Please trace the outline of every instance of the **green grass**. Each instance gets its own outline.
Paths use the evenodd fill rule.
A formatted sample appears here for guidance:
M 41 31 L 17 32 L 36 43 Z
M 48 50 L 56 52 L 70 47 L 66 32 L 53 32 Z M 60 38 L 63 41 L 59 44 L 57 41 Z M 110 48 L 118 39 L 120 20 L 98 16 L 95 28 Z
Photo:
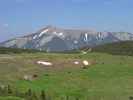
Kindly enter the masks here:
M 9 97 L 0 97 L 0 100 L 24 100 L 24 99 L 17 97 L 7 96 Z
M 78 97 L 82 100 L 128 100 L 129 96 L 133 96 L 133 57 L 127 56 L 117 56 L 101 53 L 90 53 L 86 55 L 78 54 L 56 54 L 54 53 L 50 54 L 44 53 L 28 54 L 24 53 L 26 54 L 22 54 L 2 55 L 0 57 L 0 84 L 10 84 L 15 87 L 19 90 L 24 92 L 28 90 L 30 88 L 37 93 L 40 93 L 41 90 L 45 90 L 47 94 L 51 96 L 51 98 L 55 98 L 52 100 L 60 100 L 60 98 L 65 98 L 66 95 L 70 96 L 70 100 L 73 100 L 73 97 Z M 43 68 L 43 66 L 40 66 L 36 64 L 35 63 L 36 60 L 40 60 L 43 59 L 47 59 L 53 61 L 65 61 L 73 59 L 79 59 L 83 60 L 85 59 L 90 60 L 95 60 L 96 64 L 91 66 L 87 69 L 83 69 L 78 67 L 76 68 L 68 63 L 62 68 L 57 68 L 62 66 L 55 66 L 55 68 Z M 21 78 L 25 74 L 33 74 L 35 73 L 39 75 L 39 77 L 38 78 L 32 81 L 26 81 Z

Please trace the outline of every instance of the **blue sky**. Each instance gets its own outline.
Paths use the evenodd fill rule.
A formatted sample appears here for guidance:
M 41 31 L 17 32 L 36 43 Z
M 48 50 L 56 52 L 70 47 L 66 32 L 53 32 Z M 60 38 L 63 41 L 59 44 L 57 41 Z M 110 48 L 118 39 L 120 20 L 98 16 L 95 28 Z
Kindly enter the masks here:
M 59 27 L 72 28 L 84 28 L 93 29 L 99 31 L 122 31 L 133 32 L 133 0 L 0 0 L 0 41 L 4 41 L 5 40 L 13 37 L 20 36 L 27 33 L 34 32 L 39 29 L 46 26 L 47 25 L 51 25 Z

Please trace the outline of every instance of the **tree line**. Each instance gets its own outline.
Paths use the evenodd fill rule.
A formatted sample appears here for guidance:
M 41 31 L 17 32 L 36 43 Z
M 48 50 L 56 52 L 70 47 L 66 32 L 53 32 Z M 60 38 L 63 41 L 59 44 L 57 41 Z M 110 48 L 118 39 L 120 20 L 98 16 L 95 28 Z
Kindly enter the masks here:
M 16 48 L 12 48 L 0 47 L 0 54 L 14 54 L 27 53 L 33 53 L 44 52 L 46 51 L 42 51 L 33 49 L 26 49 Z
M 0 97 L 8 97 L 9 96 L 22 98 L 22 100 L 54 100 L 50 97 L 51 96 L 47 94 L 45 90 L 40 91 L 40 93 L 35 93 L 37 92 L 32 91 L 32 89 L 29 89 L 25 92 L 17 91 L 19 90 L 15 89 L 9 85 L 6 86 L 2 87 L 4 86 L 0 86 Z M 70 100 L 70 96 L 63 96 L 65 97 L 61 97 L 60 100 Z M 73 97 L 76 98 L 73 100 L 81 100 L 77 97 Z

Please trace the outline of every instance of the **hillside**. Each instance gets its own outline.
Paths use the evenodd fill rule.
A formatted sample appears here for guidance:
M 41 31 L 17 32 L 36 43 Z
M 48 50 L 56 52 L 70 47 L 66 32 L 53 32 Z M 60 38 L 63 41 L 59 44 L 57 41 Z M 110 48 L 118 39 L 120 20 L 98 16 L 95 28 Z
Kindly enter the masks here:
M 101 52 L 113 54 L 120 55 L 128 55 L 132 56 L 133 54 L 133 41 L 124 41 L 122 42 L 118 42 L 106 44 L 94 47 L 93 50 L 93 52 Z
M 120 41 L 133 40 L 133 35 L 132 33 L 124 32 L 100 32 L 84 29 L 68 29 L 60 28 L 52 26 L 47 26 L 36 32 L 28 34 L 24 36 L 7 40 L 7 41 L 0 43 L 0 46 L 7 47 L 18 48 L 27 49 L 31 49 L 44 50 L 50 52 L 60 52 L 69 50 L 78 49 L 86 46 L 93 47 L 97 45 L 101 45 L 102 44 L 116 42 Z
M 46 51 L 42 51 L 30 49 L 24 49 L 16 48 L 12 48 L 0 47 L 0 54 L 14 54 L 27 53 L 35 53 L 40 52 L 44 52 Z

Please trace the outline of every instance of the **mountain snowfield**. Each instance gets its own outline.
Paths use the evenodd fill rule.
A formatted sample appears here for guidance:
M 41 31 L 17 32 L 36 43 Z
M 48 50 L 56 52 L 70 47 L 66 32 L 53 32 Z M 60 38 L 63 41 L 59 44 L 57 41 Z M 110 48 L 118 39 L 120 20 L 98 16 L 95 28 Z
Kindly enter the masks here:
M 42 29 L 37 32 L 30 34 L 26 36 L 21 37 L 12 39 L 4 42 L 2 43 L 0 43 L 0 46 L 5 47 L 19 48 L 28 49 L 33 49 L 44 50 L 49 52 L 58 51 L 63 51 L 76 49 L 88 46 L 89 47 L 93 47 L 97 45 L 101 45 L 102 44 L 115 42 L 120 41 L 133 40 L 133 35 L 132 33 L 122 32 L 99 32 L 87 30 L 73 29 L 67 29 L 59 28 L 51 26 L 48 26 Z

